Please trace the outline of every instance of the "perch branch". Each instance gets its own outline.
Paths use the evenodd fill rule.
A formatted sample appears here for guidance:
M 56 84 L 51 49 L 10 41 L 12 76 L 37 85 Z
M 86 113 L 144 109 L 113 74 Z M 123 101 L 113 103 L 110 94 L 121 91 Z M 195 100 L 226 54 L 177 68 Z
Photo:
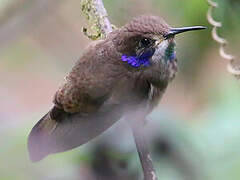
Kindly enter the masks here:
M 239 79 L 240 77 L 240 67 L 239 65 L 237 66 L 235 58 L 231 54 L 227 54 L 225 51 L 225 46 L 227 45 L 227 41 L 223 38 L 218 35 L 217 30 L 218 28 L 222 27 L 222 23 L 214 20 L 212 16 L 213 9 L 218 7 L 218 3 L 214 2 L 211 0 L 207 0 L 207 1 L 209 5 L 209 9 L 207 13 L 207 19 L 209 23 L 213 26 L 212 33 L 212 37 L 216 42 L 220 44 L 219 52 L 221 57 L 226 60 L 229 61 L 227 68 L 229 72 Z
M 108 19 L 107 13 L 104 7 L 102 0 L 83 0 L 82 3 L 82 11 L 86 17 L 87 19 L 92 25 L 91 29 L 95 29 L 97 33 L 95 34 L 89 34 L 87 28 L 83 29 L 84 34 L 88 37 L 93 40 L 100 38 L 105 38 L 107 34 L 111 32 L 112 30 L 112 26 L 109 20 Z M 140 122 L 136 120 L 132 120 L 129 124 L 131 126 L 136 146 L 139 156 L 143 171 L 144 176 L 144 180 L 157 180 L 157 176 L 156 175 L 148 148 L 145 138 L 143 134 L 143 123 Z
M 143 135 L 144 126 L 142 123 L 136 120 L 134 122 L 134 120 L 130 123 L 131 125 L 132 131 L 136 146 L 141 164 L 143 171 L 144 176 L 144 180 L 157 180 L 157 176 L 155 170 L 153 166 L 153 164 L 146 140 L 144 134 Z M 132 123 L 134 124 L 131 124 Z M 138 125 L 135 125 L 136 124 Z
M 91 25 L 91 29 L 96 31 L 96 34 L 91 34 L 89 33 L 87 28 L 84 27 L 83 30 L 84 34 L 88 37 L 93 40 L 95 40 L 99 38 L 105 38 L 107 34 L 111 32 L 112 30 L 112 26 L 108 18 L 108 16 L 103 4 L 102 0 L 82 0 L 82 5 L 81 3 L 83 13 L 86 17 L 88 21 L 89 21 Z

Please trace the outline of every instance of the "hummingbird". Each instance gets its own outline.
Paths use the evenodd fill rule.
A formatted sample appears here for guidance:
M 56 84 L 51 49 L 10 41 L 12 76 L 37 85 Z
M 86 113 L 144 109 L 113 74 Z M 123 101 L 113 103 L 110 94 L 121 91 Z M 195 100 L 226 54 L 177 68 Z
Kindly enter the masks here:
M 92 42 L 84 51 L 82 55 L 64 79 L 62 84 L 55 94 L 53 100 L 53 106 L 47 114 L 40 119 L 31 131 L 28 140 L 28 145 L 29 155 L 32 162 L 39 161 L 50 154 L 67 151 L 86 143 L 106 130 L 121 118 L 138 117 L 146 117 L 157 105 L 165 91 L 168 85 L 174 78 L 178 70 L 174 37 L 178 34 L 189 31 L 205 29 L 203 26 L 197 26 L 177 28 L 173 28 L 166 23 L 162 18 L 151 15 L 143 15 L 133 19 L 124 26 L 109 33 L 105 39 Z

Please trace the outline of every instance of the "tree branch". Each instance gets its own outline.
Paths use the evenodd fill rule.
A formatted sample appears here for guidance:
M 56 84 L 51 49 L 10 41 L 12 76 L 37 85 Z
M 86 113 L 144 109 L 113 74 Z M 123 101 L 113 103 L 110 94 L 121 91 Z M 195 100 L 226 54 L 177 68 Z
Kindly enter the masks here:
M 82 0 L 82 5 L 81 3 L 83 15 L 84 14 L 91 25 L 91 29 L 96 31 L 96 34 L 89 34 L 87 28 L 83 28 L 83 31 L 86 36 L 93 40 L 95 40 L 99 38 L 105 38 L 107 34 L 111 32 L 112 30 L 112 26 L 108 18 L 108 16 L 103 4 L 102 0 Z
M 84 28 L 83 31 L 90 39 L 94 40 L 100 38 L 105 38 L 107 34 L 111 32 L 112 30 L 112 26 L 109 20 L 108 19 L 107 13 L 104 7 L 102 0 L 83 0 L 82 3 L 82 11 L 86 17 L 87 19 L 92 25 L 91 29 L 95 29 L 97 33 L 98 34 L 89 34 L 87 28 Z M 145 138 L 143 134 L 143 130 L 144 122 L 143 124 L 140 118 L 140 122 L 137 118 L 137 120 L 131 120 L 130 125 L 131 126 L 135 142 L 138 153 L 142 167 L 144 176 L 144 180 L 157 180 L 157 176 L 156 175 L 148 148 Z
M 145 137 L 143 133 L 144 127 L 143 128 L 143 123 L 140 122 L 140 124 L 136 125 L 130 123 L 131 125 L 133 135 L 138 153 L 143 171 L 144 176 L 144 180 L 157 180 L 157 176 L 154 168 L 150 153 L 148 149 L 148 145 L 147 145 Z M 137 120 L 136 120 L 131 123 L 139 123 Z

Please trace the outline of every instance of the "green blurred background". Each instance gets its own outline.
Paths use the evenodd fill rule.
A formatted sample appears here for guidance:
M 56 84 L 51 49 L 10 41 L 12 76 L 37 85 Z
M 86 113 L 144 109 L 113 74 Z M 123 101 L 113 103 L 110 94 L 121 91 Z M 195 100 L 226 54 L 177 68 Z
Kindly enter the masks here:
M 141 178 L 141 170 L 131 133 L 125 122 L 119 122 L 103 134 L 87 144 L 68 152 L 52 155 L 38 163 L 32 164 L 29 159 L 26 146 L 28 134 L 33 126 L 52 105 L 51 99 L 66 73 L 69 71 L 84 49 L 90 41 L 81 32 L 83 26 L 87 26 L 87 22 L 82 15 L 79 0 L 66 1 L 50 0 L 0 0 L 0 142 L 0 180 L 62 180 L 127 179 L 132 180 Z M 197 25 L 209 26 L 208 30 L 191 33 L 187 33 L 177 37 L 177 54 L 180 66 L 178 76 L 170 85 L 159 106 L 152 114 L 147 127 L 148 136 L 155 166 L 160 180 L 208 179 L 213 180 L 240 180 L 240 120 L 239 116 L 240 100 L 240 83 L 226 71 L 226 62 L 218 55 L 218 45 L 211 39 L 211 27 L 206 20 L 206 14 L 208 7 L 206 0 L 104 0 L 105 6 L 108 11 L 111 22 L 119 27 L 133 17 L 142 14 L 153 14 L 161 16 L 173 27 Z M 214 11 L 214 18 L 223 22 L 223 28 L 219 29 L 219 33 L 230 41 L 227 50 L 240 59 L 240 19 L 240 0 L 218 0 L 219 8 Z

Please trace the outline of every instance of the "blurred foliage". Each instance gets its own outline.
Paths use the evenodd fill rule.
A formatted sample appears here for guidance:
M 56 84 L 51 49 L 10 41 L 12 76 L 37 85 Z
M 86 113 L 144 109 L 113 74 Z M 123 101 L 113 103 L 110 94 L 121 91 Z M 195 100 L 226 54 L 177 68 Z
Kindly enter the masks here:
M 0 133 L 0 180 L 23 180 L 42 179 L 46 180 L 109 179 L 140 179 L 141 169 L 131 134 L 125 123 L 118 123 L 102 135 L 87 144 L 68 152 L 52 155 L 38 163 L 34 164 L 29 161 L 26 145 L 29 131 L 37 121 L 51 106 L 51 98 L 65 74 L 72 66 L 75 61 L 89 42 L 80 31 L 85 22 L 80 12 L 80 5 L 79 0 L 60 2 L 53 10 L 45 10 L 42 18 L 35 17 L 21 23 L 22 28 L 13 23 L 7 34 L 1 34 L 2 37 L 6 37 L 4 44 L 0 41 L 0 60 L 0 97 L 0 118 L 1 122 Z M 197 179 L 212 180 L 238 180 L 240 176 L 240 129 L 239 131 L 240 84 L 226 72 L 226 63 L 219 57 L 216 43 L 211 40 L 210 28 L 205 18 L 208 6 L 204 0 L 185 1 L 173 0 L 169 1 L 165 0 L 104 0 L 111 22 L 117 26 L 121 26 L 128 20 L 137 15 L 150 13 L 162 16 L 174 27 L 196 25 L 205 25 L 209 27 L 207 31 L 186 34 L 177 38 L 177 53 L 180 65 L 180 71 L 178 77 L 170 86 L 158 108 L 152 113 L 147 127 L 149 134 L 149 142 L 152 149 L 153 159 L 160 179 L 169 180 Z M 240 0 L 217 0 L 220 6 L 214 13 L 214 17 L 223 22 L 223 27 L 218 32 L 229 40 L 228 50 L 239 56 L 240 37 L 238 33 L 240 29 Z M 15 1 L 0 0 L 0 13 L 9 4 Z M 16 35 L 11 32 L 17 32 L 18 28 L 22 29 Z M 0 21 L 0 33 L 3 27 Z M 32 9 L 29 4 L 26 10 Z M 34 21 L 36 25 L 29 26 Z

